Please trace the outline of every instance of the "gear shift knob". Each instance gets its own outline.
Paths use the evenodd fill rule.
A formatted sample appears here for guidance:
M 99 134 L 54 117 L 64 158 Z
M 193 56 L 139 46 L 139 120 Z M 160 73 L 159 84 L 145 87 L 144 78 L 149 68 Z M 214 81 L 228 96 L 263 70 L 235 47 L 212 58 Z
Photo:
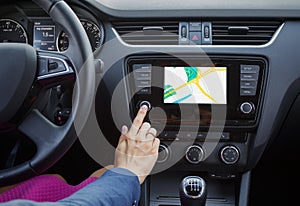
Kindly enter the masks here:
M 183 206 L 205 206 L 206 201 L 207 191 L 205 181 L 201 178 L 197 176 L 188 176 L 184 178 L 180 184 L 179 188 L 179 192 L 181 204 Z

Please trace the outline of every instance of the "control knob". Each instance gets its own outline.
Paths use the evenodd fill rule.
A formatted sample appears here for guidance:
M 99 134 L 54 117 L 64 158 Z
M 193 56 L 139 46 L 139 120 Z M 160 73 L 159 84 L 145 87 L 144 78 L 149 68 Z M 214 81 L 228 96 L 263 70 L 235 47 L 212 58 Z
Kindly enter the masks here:
M 225 146 L 225 147 L 221 149 L 220 154 L 222 162 L 229 165 L 229 164 L 233 164 L 237 162 L 240 156 L 239 150 L 234 146 Z
M 167 161 L 170 155 L 170 151 L 169 151 L 168 147 L 163 144 L 162 143 L 159 147 L 157 163 L 163 163 Z
M 186 158 L 189 163 L 193 164 L 197 164 L 201 162 L 203 160 L 204 156 L 204 151 L 201 146 L 197 145 L 193 145 L 189 147 L 188 148 L 186 152 Z
M 139 106 L 139 108 L 145 105 L 148 107 L 148 111 L 150 111 L 152 107 L 150 102 L 148 101 L 141 101 L 138 106 Z
M 244 114 L 248 114 L 252 113 L 255 109 L 254 105 L 252 105 L 254 104 L 249 102 L 245 102 L 241 104 L 240 107 L 240 111 Z

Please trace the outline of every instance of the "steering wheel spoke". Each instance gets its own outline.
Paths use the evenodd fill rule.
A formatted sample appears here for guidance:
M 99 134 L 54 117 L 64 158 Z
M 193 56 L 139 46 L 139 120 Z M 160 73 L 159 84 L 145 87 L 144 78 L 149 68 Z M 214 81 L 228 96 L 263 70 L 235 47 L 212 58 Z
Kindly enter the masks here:
M 62 55 L 58 53 L 48 52 L 44 52 L 46 51 L 40 52 L 39 50 L 37 57 L 38 57 L 37 72 L 37 79 L 40 84 L 45 87 L 55 86 L 64 82 L 65 81 L 75 80 L 75 72 L 70 60 L 65 56 Z
M 57 126 L 50 121 L 45 117 L 37 110 L 33 110 L 26 118 L 19 127 L 19 131 L 26 135 L 30 139 L 34 142 L 37 148 L 37 152 L 32 160 L 30 160 L 30 164 L 37 173 L 40 173 L 39 169 L 42 166 L 43 170 L 46 168 L 44 166 L 40 165 L 50 161 L 49 153 L 52 153 L 51 158 L 53 163 L 63 155 L 59 150 L 65 150 L 69 148 L 61 148 L 61 141 L 68 141 L 68 144 L 64 144 L 64 147 L 70 147 L 75 140 L 74 136 L 76 136 L 75 131 L 70 130 L 70 125 L 72 125 L 72 121 L 68 119 L 67 123 L 62 126 Z M 48 167 L 52 165 L 48 165 Z

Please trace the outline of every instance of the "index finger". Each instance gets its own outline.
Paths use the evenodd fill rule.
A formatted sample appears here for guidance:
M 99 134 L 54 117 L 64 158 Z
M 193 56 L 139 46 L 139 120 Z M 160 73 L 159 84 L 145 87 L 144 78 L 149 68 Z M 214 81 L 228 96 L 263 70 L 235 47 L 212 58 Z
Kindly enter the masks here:
M 129 136 L 136 135 L 137 135 L 138 132 L 140 128 L 143 123 L 143 121 L 147 113 L 148 109 L 149 108 L 145 105 L 143 105 L 139 110 L 136 116 L 130 129 L 128 133 Z

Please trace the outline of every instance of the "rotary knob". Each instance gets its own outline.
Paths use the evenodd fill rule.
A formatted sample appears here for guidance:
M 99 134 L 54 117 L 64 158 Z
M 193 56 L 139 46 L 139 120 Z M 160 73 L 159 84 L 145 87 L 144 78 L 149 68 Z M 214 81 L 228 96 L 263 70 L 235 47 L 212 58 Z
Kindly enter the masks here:
M 193 145 L 189 147 L 186 152 L 186 158 L 189 163 L 193 164 L 197 164 L 201 162 L 203 160 L 204 156 L 204 151 L 201 146 L 197 145 Z
M 228 164 L 233 164 L 237 162 L 240 156 L 239 150 L 234 146 L 225 146 L 221 151 L 220 153 L 221 159 L 224 163 L 230 165 Z
M 145 105 L 148 107 L 148 111 L 150 111 L 152 107 L 150 102 L 148 101 L 141 101 L 139 104 L 139 108 Z
M 162 143 L 159 147 L 157 163 L 163 163 L 167 161 L 170 155 L 170 151 L 169 151 L 168 147 L 163 144 Z
M 254 105 L 252 105 L 254 104 L 249 102 L 245 102 L 241 104 L 240 107 L 240 111 L 244 114 L 248 114 L 252 113 L 255 109 Z

